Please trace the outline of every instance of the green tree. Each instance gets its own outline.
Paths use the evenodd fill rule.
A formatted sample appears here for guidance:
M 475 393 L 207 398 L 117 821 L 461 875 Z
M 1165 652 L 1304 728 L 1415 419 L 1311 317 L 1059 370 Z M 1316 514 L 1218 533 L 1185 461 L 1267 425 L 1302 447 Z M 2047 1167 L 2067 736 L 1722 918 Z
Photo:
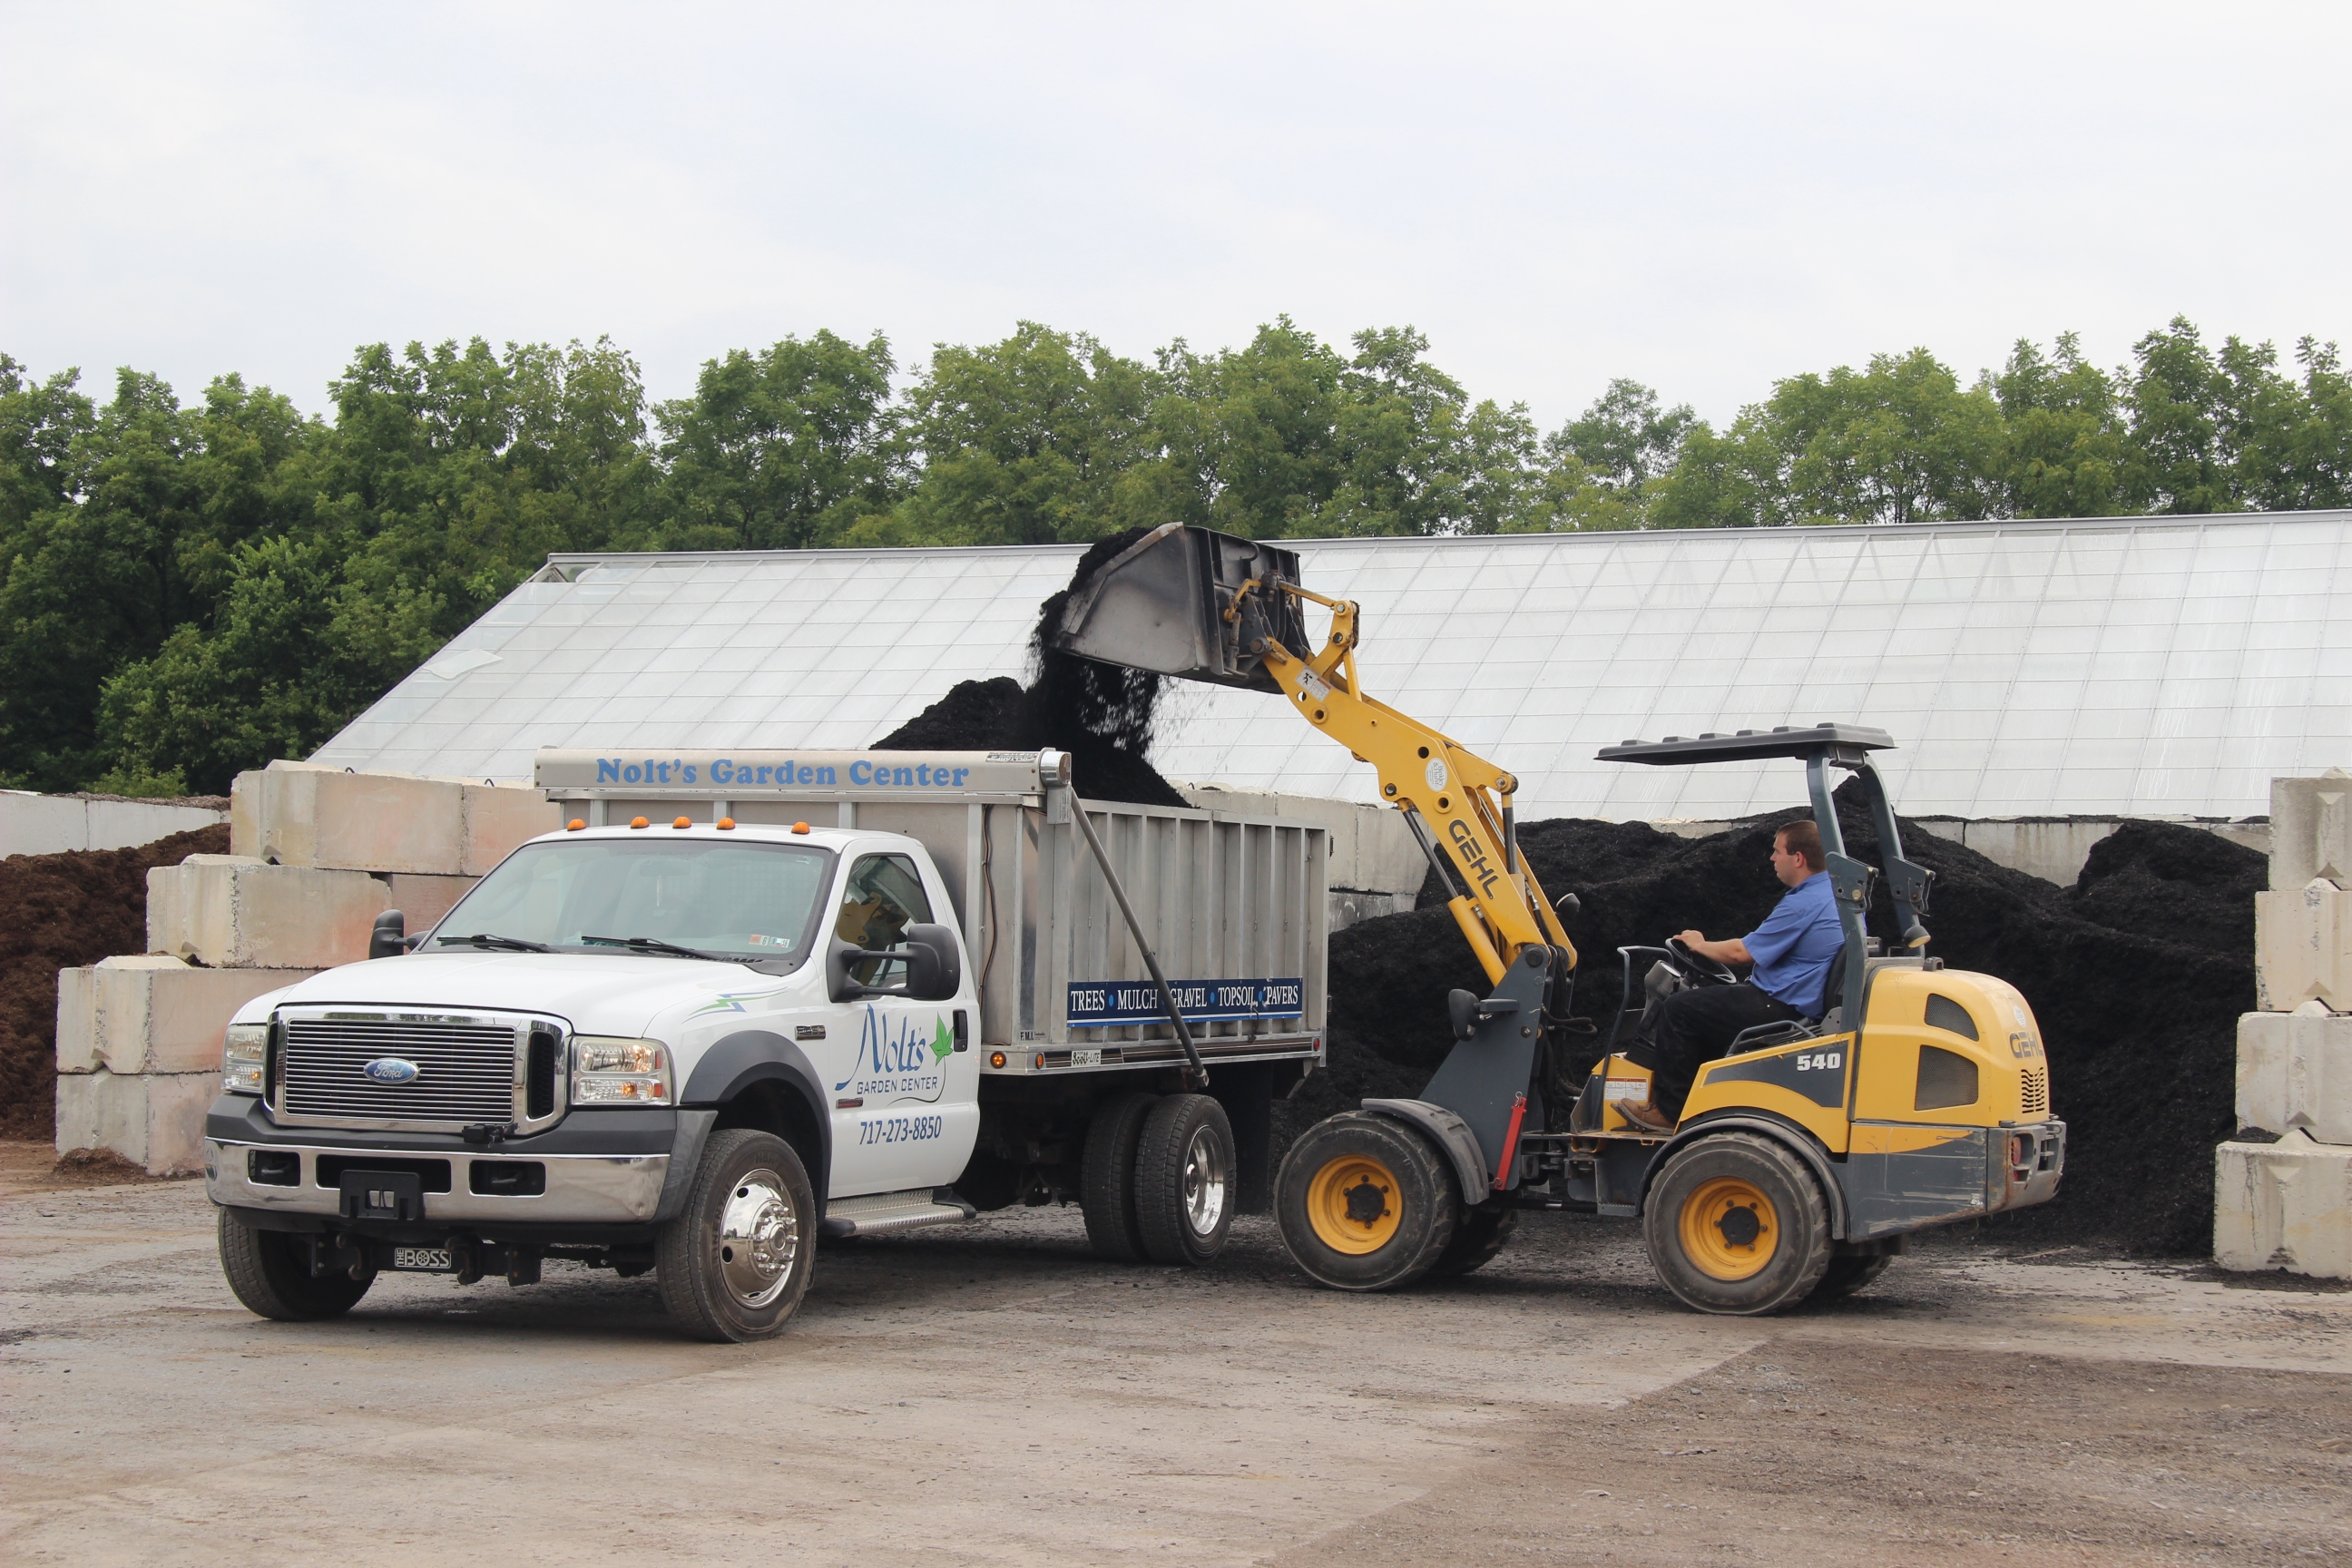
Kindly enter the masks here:
M 1564 457 L 1573 457 L 1596 485 L 1622 491 L 1631 500 L 1638 502 L 1648 485 L 1671 471 L 1679 457 L 1684 440 L 1699 421 L 1687 404 L 1663 409 L 1655 391 L 1628 378 L 1615 378 L 1588 410 L 1547 438 L 1547 450 L 1555 465 Z
M 905 458 L 890 384 L 896 366 L 887 341 L 877 331 L 862 346 L 822 329 L 804 341 L 790 336 L 757 354 L 739 350 L 704 363 L 692 397 L 663 404 L 655 412 L 663 435 L 661 505 L 647 542 L 667 549 L 793 548 L 817 542 L 870 514 L 887 512 L 903 489 Z
M 2012 515 L 2030 518 L 2113 515 L 2123 503 L 2119 486 L 2128 458 L 2128 432 L 2123 424 L 2116 380 L 2082 358 L 2076 333 L 2061 333 L 2047 357 L 2030 340 L 2018 340 L 2004 368 L 1990 383 L 2006 427 L 2000 463 L 2006 502 Z

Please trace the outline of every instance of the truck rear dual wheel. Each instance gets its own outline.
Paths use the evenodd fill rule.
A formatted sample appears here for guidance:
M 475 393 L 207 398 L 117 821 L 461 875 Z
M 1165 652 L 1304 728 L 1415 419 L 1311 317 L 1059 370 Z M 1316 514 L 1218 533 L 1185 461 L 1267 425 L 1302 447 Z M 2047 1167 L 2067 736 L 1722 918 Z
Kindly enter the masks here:
M 1744 1132 L 1727 1132 L 1698 1139 L 1675 1154 L 1650 1191 L 1644 1211 L 1644 1237 L 1654 1266 L 1666 1287 L 1687 1306 L 1712 1313 L 1755 1315 L 1779 1311 L 1806 1300 L 1822 1281 L 1832 1258 L 1826 1203 L 1813 1176 L 1795 1153 L 1771 1139 Z
M 1411 1283 L 1436 1268 L 1456 1234 L 1461 1201 L 1453 1170 L 1429 1141 L 1411 1127 L 1375 1113 L 1356 1111 L 1333 1116 L 1306 1131 L 1286 1153 L 1276 1180 L 1276 1210 L 1283 1239 L 1294 1260 L 1316 1281 L 1335 1289 L 1365 1291 L 1391 1289 Z
M 816 1206 L 813 1187 L 799 1156 L 783 1140 L 753 1129 L 726 1129 L 709 1136 L 681 1214 L 663 1227 L 656 1245 L 656 1279 L 666 1309 L 684 1332 L 712 1342 L 749 1342 L 779 1333 L 805 1295 L 814 1258 Z
M 1081 1204 L 1091 1247 L 1097 1255 L 1109 1259 L 1192 1266 L 1208 1262 L 1221 1251 L 1230 1230 L 1235 1191 L 1236 1158 L 1233 1134 L 1224 1108 L 1210 1096 L 1195 1094 L 1156 1096 L 1139 1092 L 1118 1096 L 1099 1105 L 1088 1129 L 1081 1171 Z
M 369 1291 L 374 1275 L 355 1280 L 341 1272 L 320 1278 L 310 1274 L 308 1237 L 249 1227 L 236 1222 L 226 1209 L 216 1212 L 216 1242 L 224 1274 L 238 1301 L 258 1316 L 286 1322 L 326 1320 L 345 1314 Z

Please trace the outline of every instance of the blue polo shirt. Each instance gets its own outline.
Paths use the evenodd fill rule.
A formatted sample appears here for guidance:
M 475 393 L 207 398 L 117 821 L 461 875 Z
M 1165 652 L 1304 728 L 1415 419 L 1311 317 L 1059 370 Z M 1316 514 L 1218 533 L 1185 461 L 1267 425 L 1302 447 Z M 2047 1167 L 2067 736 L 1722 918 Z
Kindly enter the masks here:
M 1742 941 L 1754 963 L 1751 982 L 1766 994 L 1795 1008 L 1809 1019 L 1824 1014 L 1828 967 L 1844 942 L 1829 873 L 1816 872 L 1786 892 L 1771 914 Z

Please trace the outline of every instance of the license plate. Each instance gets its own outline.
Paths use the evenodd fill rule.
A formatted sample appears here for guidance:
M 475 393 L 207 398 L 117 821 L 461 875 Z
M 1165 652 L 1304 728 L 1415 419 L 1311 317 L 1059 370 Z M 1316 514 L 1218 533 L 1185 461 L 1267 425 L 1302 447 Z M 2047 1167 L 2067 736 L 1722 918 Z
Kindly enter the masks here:
M 455 1267 L 449 1251 L 446 1248 L 394 1247 L 393 1254 L 393 1269 L 398 1271 L 454 1272 Z
M 1098 1048 L 1073 1048 L 1070 1054 L 1070 1065 L 1075 1068 L 1087 1067 L 1098 1067 L 1102 1065 L 1102 1050 Z

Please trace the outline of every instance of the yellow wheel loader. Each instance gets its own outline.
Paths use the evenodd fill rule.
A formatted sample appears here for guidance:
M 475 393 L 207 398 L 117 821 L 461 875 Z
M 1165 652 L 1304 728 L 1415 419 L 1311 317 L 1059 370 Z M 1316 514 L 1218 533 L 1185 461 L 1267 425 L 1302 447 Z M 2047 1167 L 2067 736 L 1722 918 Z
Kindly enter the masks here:
M 1645 996 L 1737 977 L 1679 943 L 1624 948 L 1626 982 L 1599 1060 L 1576 1094 L 1546 1096 L 1547 1053 L 1570 1054 L 1574 945 L 1516 845 L 1513 774 L 1362 692 L 1355 664 L 1360 610 L 1301 586 L 1295 552 L 1172 523 L 1140 538 L 1072 595 L 1053 638 L 1065 650 L 1106 662 L 1275 693 L 1378 773 L 1382 801 L 1402 811 L 1450 895 L 1449 909 L 1492 987 L 1449 996 L 1454 1045 L 1417 1100 L 1369 1100 L 1306 1131 L 1285 1155 L 1276 1180 L 1276 1208 L 1286 1247 L 1307 1275 L 1338 1289 L 1377 1290 L 1476 1268 L 1499 1253 L 1521 1208 L 1564 1209 L 1639 1220 L 1654 1268 L 1675 1297 L 1702 1311 L 1756 1314 L 1852 1292 L 1876 1277 L 1914 1230 L 2048 1201 L 2063 1174 L 2066 1128 L 2051 1116 L 2046 1061 L 2035 1019 L 2019 992 L 1996 977 L 1947 969 L 1926 952 L 1930 872 L 1904 858 L 1894 813 L 1868 754 L 1894 744 L 1882 731 L 1840 723 L 1611 746 L 1600 758 L 1655 766 L 1787 758 L 1803 764 L 1845 940 L 1830 974 L 1824 1016 L 1751 1028 L 1700 1070 L 1676 1127 L 1662 1134 L 1633 1124 L 1619 1107 L 1649 1099 L 1648 1075 L 1615 1047 Z M 1832 770 L 1853 773 L 1871 812 L 1903 948 L 1883 955 L 1864 928 L 1881 870 L 1845 854 L 1832 796 Z M 1309 653 L 1305 605 L 1330 613 L 1322 648 Z

